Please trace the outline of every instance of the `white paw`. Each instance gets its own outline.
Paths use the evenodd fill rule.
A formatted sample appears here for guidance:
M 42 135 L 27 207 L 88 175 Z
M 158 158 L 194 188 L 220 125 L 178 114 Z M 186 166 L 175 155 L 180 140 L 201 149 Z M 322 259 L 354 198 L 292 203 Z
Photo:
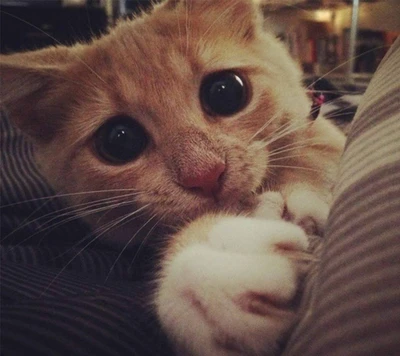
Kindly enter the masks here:
M 307 235 L 322 235 L 329 212 L 330 207 L 326 200 L 319 194 L 314 191 L 305 189 L 296 189 L 291 191 L 286 198 L 286 204 L 287 214 L 286 218 L 292 222 L 303 228 Z
M 285 192 L 285 199 L 280 192 L 269 191 L 260 195 L 258 206 L 252 214 L 253 217 L 278 220 L 283 219 L 287 220 L 299 226 L 305 231 L 307 235 L 322 235 L 329 212 L 329 205 L 327 202 L 327 198 L 322 196 L 304 185 L 296 185 L 287 192 Z
M 285 207 L 285 202 L 283 197 L 280 192 L 272 191 L 267 191 L 259 196 L 259 204 L 251 216 L 266 219 L 273 219 L 277 220 L 282 219 Z
M 179 355 L 197 355 L 208 356 L 231 355 L 273 355 L 277 349 L 277 343 L 284 333 L 291 325 L 294 319 L 294 311 L 292 302 L 297 290 L 299 275 L 295 255 L 308 247 L 307 239 L 302 229 L 288 222 L 263 220 L 243 217 L 216 217 L 205 239 L 201 239 L 178 250 L 163 267 L 163 271 L 155 301 L 157 312 L 162 325 L 172 341 Z

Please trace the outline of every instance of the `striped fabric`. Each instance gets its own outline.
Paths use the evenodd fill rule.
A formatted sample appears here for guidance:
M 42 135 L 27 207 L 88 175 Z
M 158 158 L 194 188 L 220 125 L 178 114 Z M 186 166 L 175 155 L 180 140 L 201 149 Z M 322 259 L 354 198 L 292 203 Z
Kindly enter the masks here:
M 319 252 L 320 261 L 309 278 L 301 320 L 292 334 L 284 354 L 292 356 L 306 355 L 313 356 L 400 355 L 400 39 L 398 39 L 376 73 L 364 97 L 349 134 L 336 193 L 336 198 L 329 220 L 324 241 Z
M 1 164 L 0 177 L 0 194 L 1 238 L 2 244 L 27 244 L 31 245 L 40 244 L 71 244 L 83 238 L 88 232 L 84 225 L 73 217 L 71 210 L 66 207 L 60 199 L 54 197 L 54 193 L 39 172 L 34 162 L 32 145 L 25 138 L 20 131 L 12 126 L 4 113 L 0 111 L 0 160 Z M 61 223 L 59 211 L 71 218 L 68 225 Z
M 147 287 L 127 276 L 129 265 L 127 258 L 121 258 L 116 268 L 109 273 L 110 267 L 115 261 L 117 254 L 107 254 L 90 250 L 80 254 L 78 261 L 69 267 L 66 261 L 71 262 L 71 256 L 76 256 L 76 251 L 69 251 L 70 256 L 65 255 L 65 251 L 45 248 L 28 250 L 26 247 L 4 249 L 2 256 L 1 281 L 2 279 L 1 347 L 2 355 L 148 355 L 166 355 L 170 353 L 163 335 L 160 334 L 157 322 L 151 314 L 145 297 L 148 293 Z M 54 257 L 59 257 L 57 262 Z
M 132 256 L 120 256 L 117 252 L 92 249 L 84 250 L 59 248 L 18 246 L 19 247 L 2 247 L 1 252 L 2 265 L 0 270 L 1 284 L 1 355 L 94 355 L 116 356 L 121 355 L 172 355 L 167 342 L 151 312 L 148 298 L 149 286 L 135 279 L 132 262 Z M 146 259 L 137 262 L 143 264 L 150 260 Z M 140 280 L 144 280 L 143 276 L 139 274 Z

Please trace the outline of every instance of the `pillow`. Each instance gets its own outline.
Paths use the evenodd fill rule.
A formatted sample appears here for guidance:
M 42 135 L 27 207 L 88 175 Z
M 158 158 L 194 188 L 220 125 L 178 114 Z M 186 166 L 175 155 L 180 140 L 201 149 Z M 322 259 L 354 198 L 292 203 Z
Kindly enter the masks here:
M 361 355 L 398 355 L 400 348 L 400 165 L 400 37 L 380 65 L 364 96 L 349 133 L 333 205 L 326 229 L 324 240 L 320 246 L 319 261 L 310 274 L 303 303 L 301 319 L 290 337 L 284 355 L 298 356 Z

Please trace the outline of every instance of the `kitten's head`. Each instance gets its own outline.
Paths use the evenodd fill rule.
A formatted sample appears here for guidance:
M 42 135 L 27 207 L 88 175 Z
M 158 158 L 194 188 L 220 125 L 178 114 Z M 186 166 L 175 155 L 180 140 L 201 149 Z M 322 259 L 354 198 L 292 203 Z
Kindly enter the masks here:
M 283 128 L 301 126 L 308 120 L 309 102 L 301 83 L 301 74 L 281 44 L 270 34 L 264 33 L 261 15 L 251 0 L 169 0 L 155 7 L 152 12 L 134 20 L 121 22 L 107 35 L 86 45 L 51 48 L 29 53 L 1 57 L 1 98 L 13 121 L 35 141 L 37 149 L 37 157 L 46 176 L 58 190 L 70 193 L 108 190 L 108 197 L 135 192 L 134 196 L 125 197 L 136 208 L 144 207 L 145 216 L 159 218 L 173 225 L 207 211 L 241 211 L 253 207 L 257 191 L 274 179 L 274 173 L 268 164 L 270 152 Z M 102 192 L 79 196 L 86 201 L 106 197 Z M 134 208 L 130 207 L 115 214 L 127 213 Z M 116 218 L 111 212 L 109 218 Z M 295 139 L 290 135 L 285 139 Z

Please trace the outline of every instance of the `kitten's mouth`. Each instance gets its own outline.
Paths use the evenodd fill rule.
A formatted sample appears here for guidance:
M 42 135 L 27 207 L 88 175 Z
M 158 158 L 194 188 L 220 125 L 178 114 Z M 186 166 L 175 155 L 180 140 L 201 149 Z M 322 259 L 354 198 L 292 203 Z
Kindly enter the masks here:
M 209 200 L 208 207 L 209 211 L 205 212 L 213 212 L 217 213 L 220 212 L 234 214 L 245 214 L 250 212 L 255 209 L 258 203 L 258 193 L 249 192 L 246 194 L 237 191 L 226 194 L 221 194 L 213 196 L 213 198 Z
M 240 189 L 243 187 L 227 187 L 222 183 L 218 190 L 213 191 L 212 194 L 204 194 L 204 192 L 197 188 L 193 188 L 190 193 L 196 199 L 195 206 L 196 216 L 206 213 L 217 213 L 221 212 L 231 214 L 245 214 L 253 211 L 259 203 L 258 198 L 264 191 L 266 189 L 262 183 L 255 189 Z
M 165 215 L 163 221 L 169 225 L 178 226 L 189 221 L 196 219 L 205 214 L 215 214 L 219 213 L 236 215 L 239 214 L 247 214 L 254 210 L 258 203 L 258 194 L 251 193 L 249 194 L 241 194 L 238 192 L 225 195 L 220 195 L 206 196 L 193 193 L 191 195 L 193 199 L 189 206 L 178 204 L 172 209 L 165 208 L 165 210 L 169 210 L 169 214 Z

